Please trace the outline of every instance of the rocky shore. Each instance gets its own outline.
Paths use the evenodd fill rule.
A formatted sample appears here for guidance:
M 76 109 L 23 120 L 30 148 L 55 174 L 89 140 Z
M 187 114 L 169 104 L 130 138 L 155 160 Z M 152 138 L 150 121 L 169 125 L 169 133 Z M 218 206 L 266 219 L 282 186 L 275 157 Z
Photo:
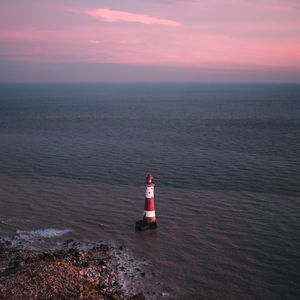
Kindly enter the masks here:
M 123 285 L 127 283 L 123 279 L 126 277 L 141 281 L 147 276 L 141 266 L 137 265 L 133 266 L 133 269 L 128 267 L 117 253 L 122 253 L 122 247 L 118 248 L 110 246 L 105 243 L 81 243 L 70 240 L 62 242 L 58 245 L 45 249 L 35 249 L 21 242 L 0 238 L 0 299 L 8 300 L 45 299 L 53 300 L 58 299 L 112 299 L 121 300 L 126 299 L 139 300 L 146 299 L 146 294 L 136 290 L 128 285 L 126 290 Z

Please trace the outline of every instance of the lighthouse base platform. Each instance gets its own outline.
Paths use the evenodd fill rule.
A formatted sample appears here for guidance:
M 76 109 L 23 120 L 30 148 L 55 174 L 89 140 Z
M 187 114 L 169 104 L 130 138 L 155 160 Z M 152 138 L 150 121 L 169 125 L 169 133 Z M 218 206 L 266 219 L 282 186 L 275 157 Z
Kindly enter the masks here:
M 150 229 L 155 229 L 157 228 L 157 224 L 156 220 L 155 222 L 149 222 L 142 220 L 138 221 L 136 221 L 136 225 L 135 226 L 136 230 L 143 231 Z

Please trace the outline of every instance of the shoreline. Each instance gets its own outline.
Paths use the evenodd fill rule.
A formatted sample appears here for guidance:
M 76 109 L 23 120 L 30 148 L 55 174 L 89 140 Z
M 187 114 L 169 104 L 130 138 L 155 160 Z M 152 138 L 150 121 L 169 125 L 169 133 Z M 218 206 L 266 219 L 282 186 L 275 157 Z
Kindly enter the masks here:
M 130 300 L 159 299 L 158 293 L 142 290 L 142 285 L 134 287 L 136 283 L 151 280 L 152 274 L 148 274 L 145 260 L 141 262 L 136 261 L 125 254 L 122 246 L 115 247 L 103 242 L 93 243 L 78 242 L 71 239 L 59 242 L 52 246 L 46 246 L 34 247 L 18 237 L 12 239 L 0 237 L 0 299 L 53 299 L 101 299 Z

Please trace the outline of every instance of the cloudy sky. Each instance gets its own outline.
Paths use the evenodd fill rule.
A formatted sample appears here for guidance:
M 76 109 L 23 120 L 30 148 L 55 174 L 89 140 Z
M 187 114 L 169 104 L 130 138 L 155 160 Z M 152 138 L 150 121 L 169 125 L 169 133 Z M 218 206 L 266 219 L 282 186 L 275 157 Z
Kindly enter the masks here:
M 129 0 L 112 0 L 108 1 L 92 0 L 10 0 L 0 2 L 0 82 L 27 82 L 118 81 L 148 81 L 245 82 L 300 82 L 300 2 L 296 0 Z

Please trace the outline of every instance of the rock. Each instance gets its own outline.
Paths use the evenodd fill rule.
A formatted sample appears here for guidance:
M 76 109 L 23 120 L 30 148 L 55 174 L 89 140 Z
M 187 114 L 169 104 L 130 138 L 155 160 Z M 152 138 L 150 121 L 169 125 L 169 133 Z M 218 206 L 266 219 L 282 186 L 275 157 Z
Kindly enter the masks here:
M 143 293 L 139 293 L 135 295 L 130 298 L 132 300 L 145 300 L 146 298 Z
M 88 268 L 89 264 L 87 261 L 83 261 L 85 262 L 82 262 L 82 267 L 86 268 L 87 266 Z
M 51 253 L 44 253 L 40 255 L 39 259 L 46 261 L 54 261 L 55 258 L 53 254 Z
M 67 239 L 64 243 L 65 246 L 66 244 L 66 246 L 73 242 L 75 240 L 71 239 Z

